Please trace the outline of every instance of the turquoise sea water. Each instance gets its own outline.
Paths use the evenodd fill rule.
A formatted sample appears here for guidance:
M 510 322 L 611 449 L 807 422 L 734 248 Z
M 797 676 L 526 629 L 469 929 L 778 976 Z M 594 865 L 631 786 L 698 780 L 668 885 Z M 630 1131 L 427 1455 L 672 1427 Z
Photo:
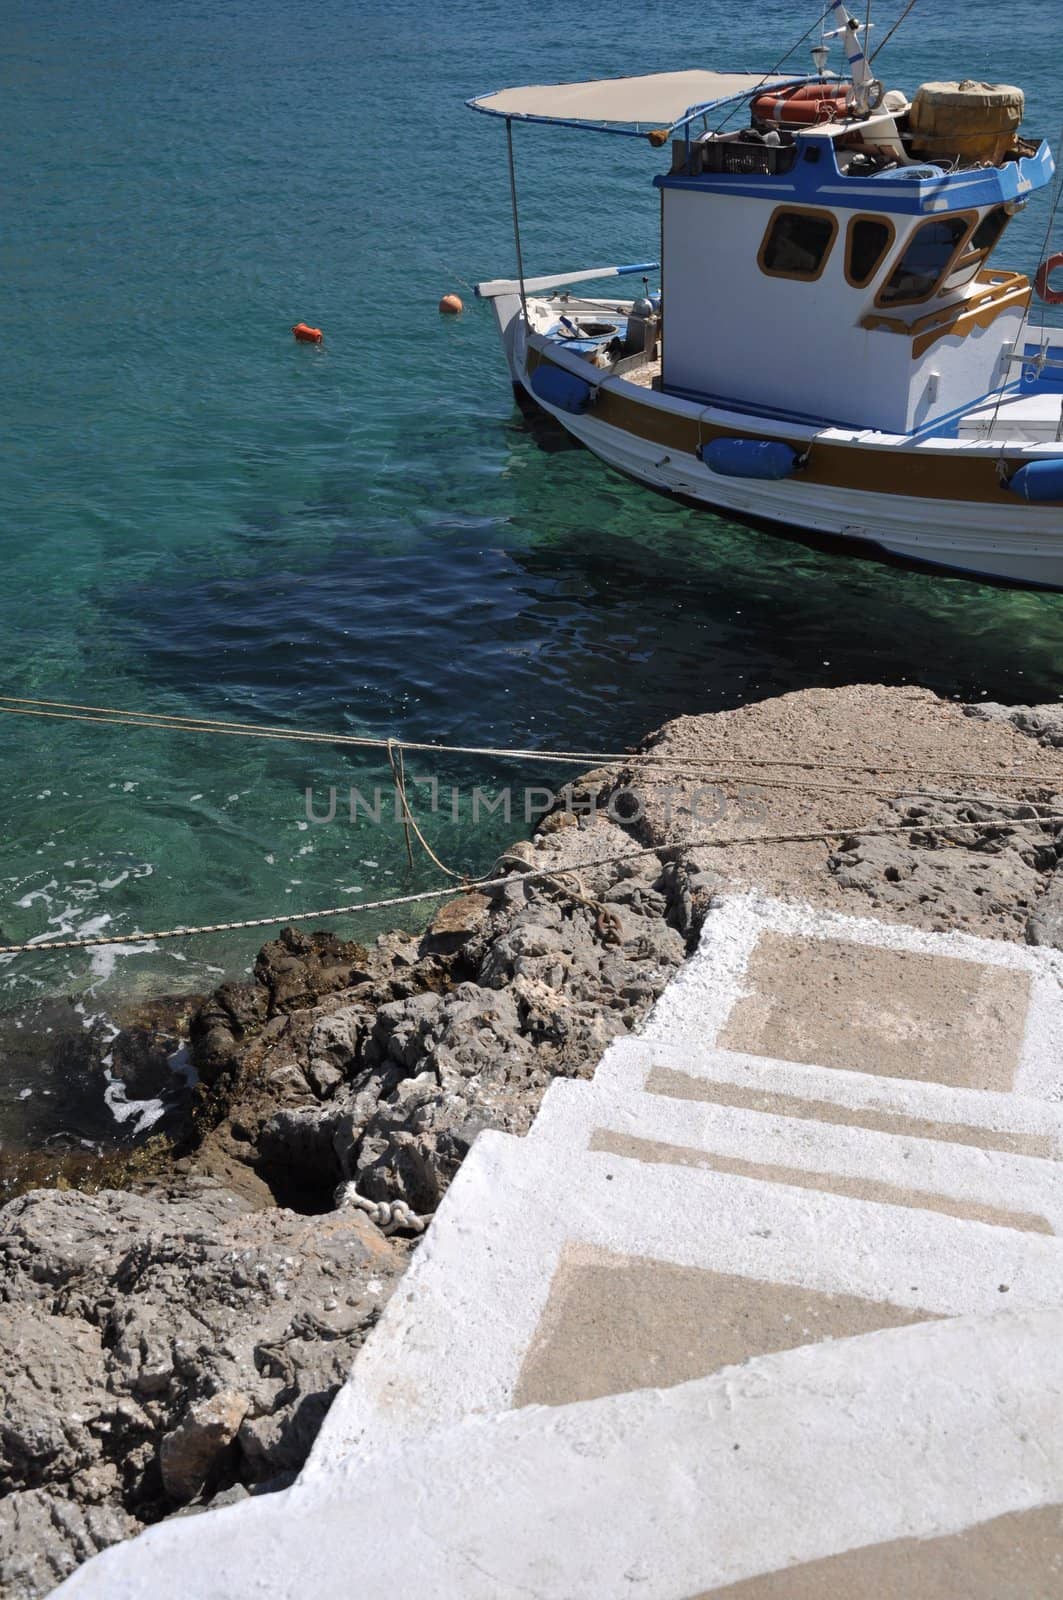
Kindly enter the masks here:
M 914 681 L 963 698 L 1052 699 L 1058 696 L 1063 597 L 1023 594 L 815 551 L 650 497 L 517 415 L 486 309 L 447 322 L 436 314 L 439 294 L 513 271 L 502 126 L 463 109 L 465 96 L 509 83 L 702 65 L 767 68 L 812 19 L 812 9 L 770 0 L 742 16 L 719 0 L 650 8 L 623 0 L 525 8 L 462 0 L 437 15 L 410 0 L 213 0 L 6 1 L 4 18 L 0 388 L 4 441 L 0 497 L 2 693 L 302 727 L 477 744 L 622 748 L 665 719 L 814 684 Z M 395 827 L 306 824 L 304 789 L 385 782 L 380 764 L 336 749 L 3 718 L 0 925 L 6 940 L 228 920 L 425 886 L 433 869 L 408 870 Z M 659 158 L 642 143 L 542 129 L 517 132 L 529 272 L 654 256 Z M 895 84 L 970 75 L 1025 85 L 1029 129 L 1056 140 L 1063 117 L 1056 3 L 1032 0 L 1015 27 L 991 0 L 923 0 L 878 64 Z M 200 988 L 243 966 L 264 932 L 101 954 L 0 958 L 0 1007 L 23 1022 L 45 998 L 75 994 L 97 1009 L 124 995 Z M 481 870 L 521 823 L 470 826 L 467 811 L 425 821 L 445 860 Z M 543 781 L 495 762 L 411 761 L 414 774 L 464 786 Z M 1041 196 L 1012 227 L 1001 260 L 1035 266 L 1048 209 Z M 326 330 L 323 348 L 296 346 L 288 328 L 302 318 Z M 9 1051 L 0 1097 L 23 1092 Z M 901 7 L 882 8 L 880 36 Z

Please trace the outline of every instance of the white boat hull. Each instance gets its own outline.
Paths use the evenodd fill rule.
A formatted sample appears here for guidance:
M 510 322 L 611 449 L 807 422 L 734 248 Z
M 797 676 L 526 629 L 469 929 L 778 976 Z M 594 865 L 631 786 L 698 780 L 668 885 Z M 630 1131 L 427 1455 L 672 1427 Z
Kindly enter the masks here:
M 719 511 L 881 549 L 910 560 L 1028 585 L 1063 589 L 1063 517 L 1057 508 L 1016 505 L 1015 517 L 1022 529 L 1007 530 L 997 507 L 806 485 L 796 492 L 793 481 L 768 482 L 716 477 L 693 455 L 661 457 L 661 450 L 616 428 L 546 407 L 562 425 L 605 463 L 648 486 Z
M 492 299 L 513 383 L 607 465 L 650 487 L 716 511 L 807 533 L 824 535 L 935 567 L 1032 586 L 1063 589 L 1063 504 L 1031 504 L 999 487 L 998 467 L 1063 455 L 1057 438 L 1063 394 L 1045 395 L 1042 422 L 1024 415 L 1016 439 L 999 435 L 1009 410 L 1021 411 L 1014 399 L 987 423 L 973 406 L 966 438 L 903 436 L 779 421 L 676 397 L 601 371 L 543 334 L 558 315 L 556 304 L 529 300 L 529 335 L 515 294 Z M 839 483 L 829 482 L 830 473 L 805 472 L 777 481 L 723 476 L 711 471 L 689 445 L 692 430 L 784 439 L 799 449 L 829 454 Z M 595 403 L 579 415 L 554 406 L 533 391 L 530 375 L 544 360 L 595 385 Z M 959 486 L 954 493 L 909 494 L 903 491 L 914 470 L 921 479 Z M 613 420 L 617 400 L 625 413 L 624 426 Z M 859 487 L 864 478 L 879 481 L 875 488 Z

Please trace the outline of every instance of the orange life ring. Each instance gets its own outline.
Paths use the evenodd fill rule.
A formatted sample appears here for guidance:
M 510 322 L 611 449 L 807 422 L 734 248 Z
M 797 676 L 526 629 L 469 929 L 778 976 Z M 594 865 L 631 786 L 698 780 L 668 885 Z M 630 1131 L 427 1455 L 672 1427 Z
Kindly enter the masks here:
M 1063 289 L 1051 289 L 1049 282 L 1052 274 L 1063 265 L 1063 252 L 1057 252 L 1040 263 L 1035 279 L 1035 290 L 1040 299 L 1047 304 L 1054 305 L 1063 304 Z
M 840 119 L 848 114 L 848 90 L 840 91 L 835 83 L 814 83 L 783 92 L 767 92 L 753 99 L 751 108 L 753 117 L 761 121 L 803 124 L 816 124 Z

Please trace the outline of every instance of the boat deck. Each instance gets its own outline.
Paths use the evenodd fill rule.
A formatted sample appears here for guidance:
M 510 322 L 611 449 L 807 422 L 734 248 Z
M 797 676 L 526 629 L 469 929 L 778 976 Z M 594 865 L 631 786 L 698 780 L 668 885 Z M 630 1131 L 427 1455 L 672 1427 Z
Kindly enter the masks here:
M 1063 443 L 1063 392 L 1041 392 L 1013 395 L 988 403 L 978 404 L 954 423 L 949 435 L 961 441 L 994 440 L 1027 443 Z M 659 390 L 661 386 L 662 361 L 659 355 L 629 367 L 623 360 L 617 367 L 601 366 L 602 377 L 613 376 L 642 389 Z
M 561 295 L 529 302 L 534 330 L 585 361 L 599 374 L 598 381 L 611 377 L 645 390 L 661 390 L 662 365 L 659 342 L 656 354 L 647 358 L 624 352 L 629 304 Z M 935 436 L 963 443 L 999 441 L 1013 446 L 1058 444 L 1063 442 L 1063 390 L 1044 380 L 1032 367 L 1023 369 L 1023 389 L 977 401 L 961 416 L 941 419 L 940 433 L 931 425 L 909 436 L 913 441 Z M 1053 368 L 1060 364 L 1063 347 L 1046 348 L 1045 353 L 1055 358 L 1048 364 Z
M 645 389 L 659 388 L 662 368 L 662 362 L 659 356 L 622 374 L 625 380 Z
M 959 421 L 956 437 L 966 440 L 994 438 L 1033 443 L 1058 442 L 1063 439 L 1063 393 L 1041 391 L 1030 394 L 1022 394 L 979 406 L 966 413 Z

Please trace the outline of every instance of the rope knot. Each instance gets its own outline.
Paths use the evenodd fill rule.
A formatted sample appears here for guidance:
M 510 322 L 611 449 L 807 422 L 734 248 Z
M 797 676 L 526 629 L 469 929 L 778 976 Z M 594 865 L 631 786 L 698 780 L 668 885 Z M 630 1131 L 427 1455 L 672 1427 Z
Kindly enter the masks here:
M 419 1235 L 424 1233 L 431 1218 L 430 1214 L 418 1215 L 405 1201 L 374 1201 L 360 1194 L 354 1182 L 346 1182 L 338 1186 L 334 1194 L 334 1201 L 338 1209 L 359 1209 L 387 1236 L 402 1231 Z

